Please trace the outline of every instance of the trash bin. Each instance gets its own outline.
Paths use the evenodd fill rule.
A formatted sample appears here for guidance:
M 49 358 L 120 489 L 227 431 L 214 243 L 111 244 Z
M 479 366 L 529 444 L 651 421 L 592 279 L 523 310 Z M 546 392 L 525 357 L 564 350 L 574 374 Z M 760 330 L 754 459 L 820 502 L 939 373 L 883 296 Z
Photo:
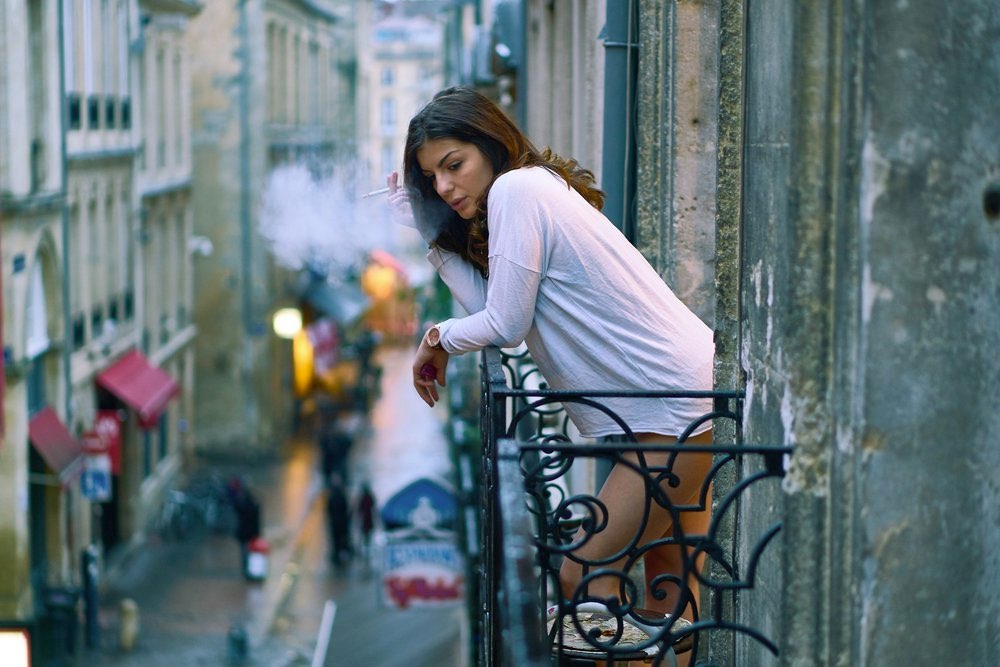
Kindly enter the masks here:
M 256 537 L 249 542 L 248 549 L 248 553 L 245 576 L 252 581 L 261 581 L 265 579 L 267 575 L 269 564 L 269 555 L 270 547 L 268 541 L 260 537 Z
M 42 633 L 47 639 L 48 649 L 52 656 L 54 664 L 62 664 L 66 657 L 75 653 L 77 625 L 77 605 L 80 595 L 78 588 L 66 586 L 59 587 L 47 587 L 42 590 L 41 600 L 43 609 L 40 621 Z

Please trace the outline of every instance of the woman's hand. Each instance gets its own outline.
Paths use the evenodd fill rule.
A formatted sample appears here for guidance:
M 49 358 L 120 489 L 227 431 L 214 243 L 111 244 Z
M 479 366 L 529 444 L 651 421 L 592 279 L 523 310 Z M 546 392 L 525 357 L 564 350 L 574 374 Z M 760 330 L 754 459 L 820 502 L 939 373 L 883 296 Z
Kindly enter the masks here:
M 412 367 L 414 387 L 421 399 L 432 408 L 440 399 L 437 385 L 446 386 L 446 370 L 449 358 L 449 353 L 440 347 L 431 347 L 424 336 L 418 348 Z
M 393 222 L 411 228 L 416 228 L 416 224 L 409 195 L 407 190 L 399 186 L 399 176 L 398 172 L 394 171 L 387 176 L 386 182 L 389 189 L 388 198 Z
M 433 243 L 437 235 L 437 231 L 425 221 L 421 223 L 417 221 L 413 211 L 413 201 L 410 190 L 400 186 L 399 176 L 398 172 L 394 171 L 387 176 L 386 182 L 389 190 L 388 195 L 388 200 L 390 208 L 390 215 L 393 222 L 400 225 L 416 229 L 424 240 L 429 244 Z M 438 203 L 447 208 L 446 204 L 438 199 Z

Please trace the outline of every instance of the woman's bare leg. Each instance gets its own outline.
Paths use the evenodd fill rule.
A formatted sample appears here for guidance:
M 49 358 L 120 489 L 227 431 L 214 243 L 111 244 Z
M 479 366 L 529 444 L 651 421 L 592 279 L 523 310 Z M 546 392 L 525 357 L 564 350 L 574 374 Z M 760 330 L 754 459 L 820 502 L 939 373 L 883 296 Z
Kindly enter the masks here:
M 608 508 L 608 523 L 605 530 L 592 535 L 590 541 L 577 550 L 576 554 L 587 561 L 610 555 L 624 548 L 640 530 L 646 496 L 646 485 L 634 470 L 617 463 L 597 496 Z M 706 453 L 683 453 L 676 457 L 672 469 L 681 482 L 677 487 L 664 486 L 665 492 L 674 505 L 696 504 L 703 483 L 712 461 L 712 454 Z M 660 574 L 672 574 L 680 578 L 683 572 L 681 546 L 672 545 L 657 548 L 644 557 L 647 581 Z M 649 518 L 638 541 L 638 546 L 672 534 L 673 522 L 669 511 L 652 501 Z M 702 511 L 682 512 L 679 517 L 684 534 L 702 534 L 706 531 L 710 514 L 710 506 Z M 561 566 L 560 575 L 564 596 L 572 596 L 583 576 L 582 567 L 567 557 Z M 679 589 L 675 584 L 666 584 L 659 587 L 667 594 L 663 600 L 656 600 L 647 587 L 645 606 L 649 609 L 666 612 L 672 611 L 678 601 Z M 590 582 L 588 589 L 589 595 L 605 598 L 620 597 L 620 580 L 616 577 L 603 577 Z M 675 439 L 655 434 L 642 434 L 636 437 L 642 443 L 671 443 Z M 669 454 L 646 454 L 647 466 L 662 466 L 666 464 Z M 710 431 L 687 439 L 688 444 L 710 444 L 712 435 Z M 624 566 L 625 558 L 602 567 L 619 570 Z M 690 576 L 688 583 L 696 601 L 698 593 L 696 581 Z M 623 455 L 626 460 L 636 463 L 638 459 L 634 451 Z

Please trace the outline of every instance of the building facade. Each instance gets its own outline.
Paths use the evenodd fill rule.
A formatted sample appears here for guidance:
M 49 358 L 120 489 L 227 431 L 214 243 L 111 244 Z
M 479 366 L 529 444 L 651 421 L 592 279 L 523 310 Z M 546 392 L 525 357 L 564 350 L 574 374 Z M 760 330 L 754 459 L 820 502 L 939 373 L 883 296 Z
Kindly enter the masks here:
M 2 216 L 5 386 L 3 447 L 0 451 L 0 471 L 9 500 L 2 511 L 0 616 L 5 622 L 35 624 L 45 618 L 47 591 L 80 585 L 80 553 L 94 546 L 101 565 L 141 540 L 184 459 L 184 437 L 191 420 L 191 264 L 188 254 L 191 178 L 189 64 L 180 40 L 187 20 L 199 10 L 197 2 L 123 0 L 116 2 L 5 2 L 0 5 L 4 50 L 0 114 L 4 148 L 0 157 L 0 212 Z
M 187 46 L 199 65 L 193 76 L 193 168 L 197 187 L 193 193 L 194 233 L 212 244 L 213 254 L 196 262 L 194 318 L 199 327 L 195 372 L 197 391 L 195 448 L 200 451 L 253 456 L 271 452 L 291 432 L 298 408 L 291 391 L 291 345 L 272 332 L 271 318 L 277 308 L 297 302 L 296 272 L 278 264 L 260 233 L 260 195 L 272 171 L 281 165 L 302 164 L 318 179 L 336 158 L 353 153 L 355 64 L 353 3 L 338 1 L 270 0 L 263 2 L 207 2 L 187 33 Z
M 28 622 L 34 618 L 43 585 L 68 580 L 74 573 L 75 556 L 85 540 L 67 540 L 69 526 L 86 525 L 86 508 L 75 480 L 79 474 L 81 446 L 69 433 L 71 390 L 64 351 L 69 329 L 66 313 L 63 216 L 66 199 L 62 121 L 62 66 L 59 55 L 61 21 L 57 3 L 4 2 L 0 5 L 3 52 L 0 93 L 0 213 L 2 220 L 3 339 L 4 349 L 3 443 L 0 452 L 3 502 L 0 511 L 0 570 L 0 618 Z M 32 417 L 45 412 L 57 433 L 51 463 L 32 445 L 29 433 Z
M 377 2 L 359 9 L 358 78 L 358 157 L 364 173 L 368 175 L 367 185 L 372 189 L 384 187 L 386 174 L 402 170 L 403 151 L 409 119 L 444 86 L 444 21 L 425 15 L 410 15 L 399 9 L 380 11 Z

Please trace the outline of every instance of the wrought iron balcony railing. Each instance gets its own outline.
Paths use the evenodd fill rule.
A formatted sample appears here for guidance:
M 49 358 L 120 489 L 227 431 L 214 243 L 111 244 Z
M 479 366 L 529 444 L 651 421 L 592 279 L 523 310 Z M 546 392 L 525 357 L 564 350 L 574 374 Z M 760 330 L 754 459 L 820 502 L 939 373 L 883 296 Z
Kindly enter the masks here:
M 600 402 L 606 398 L 712 398 L 713 409 L 692 423 L 679 440 L 705 422 L 733 424 L 730 433 L 740 433 L 742 393 L 735 391 L 558 392 L 547 389 L 526 354 L 503 354 L 495 348 L 483 352 L 482 451 L 483 479 L 481 486 L 479 580 L 470 587 L 479 615 L 471 620 L 479 647 L 478 664 L 540 665 L 547 664 L 610 664 L 632 660 L 650 660 L 655 664 L 673 664 L 675 653 L 689 651 L 699 656 L 699 640 L 708 630 L 735 633 L 751 638 L 776 654 L 776 644 L 761 632 L 732 618 L 735 597 L 741 589 L 753 588 L 757 564 L 781 526 L 777 522 L 754 539 L 740 563 L 728 531 L 719 528 L 732 519 L 743 493 L 752 485 L 781 477 L 788 447 L 709 444 L 637 444 L 629 427 Z M 646 489 L 645 511 L 636 537 L 618 553 L 599 560 L 586 560 L 578 549 L 606 526 L 606 510 L 593 488 L 579 481 L 605 465 L 605 470 L 616 464 L 629 465 Z M 624 442 L 579 442 L 561 406 L 569 402 L 583 403 L 612 415 L 623 428 Z M 678 455 L 710 452 L 714 459 L 695 503 L 672 505 L 665 490 L 678 481 L 672 467 Z M 683 548 L 683 576 L 657 576 L 647 585 L 642 573 L 642 557 L 649 549 L 674 544 Z M 676 528 L 663 538 L 639 545 L 638 538 L 655 503 L 668 511 Z M 712 517 L 705 534 L 682 534 L 680 516 L 714 505 Z M 562 591 L 559 565 L 567 558 L 579 563 L 584 577 L 573 592 Z M 672 586 L 679 592 L 673 614 L 652 614 L 642 605 L 665 597 L 665 589 Z M 589 587 L 597 577 L 615 577 L 619 595 L 605 598 L 590 594 Z M 693 599 L 688 582 L 700 583 L 700 600 Z M 575 472 L 584 465 L 586 476 Z

